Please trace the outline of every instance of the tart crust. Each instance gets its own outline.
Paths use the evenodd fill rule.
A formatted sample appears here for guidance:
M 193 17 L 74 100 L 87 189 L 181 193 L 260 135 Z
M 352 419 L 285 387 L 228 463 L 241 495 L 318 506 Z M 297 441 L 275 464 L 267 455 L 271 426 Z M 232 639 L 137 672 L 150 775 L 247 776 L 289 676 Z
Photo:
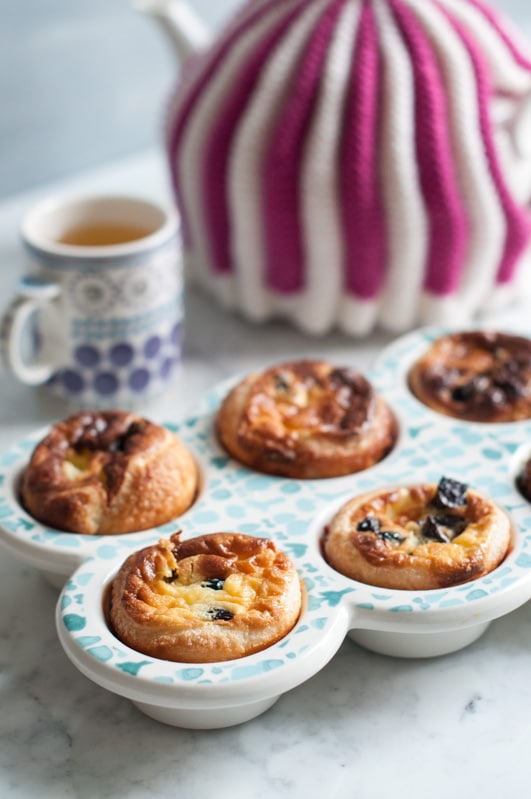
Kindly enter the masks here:
M 214 533 L 181 542 L 179 534 L 132 554 L 124 563 L 113 582 L 111 593 L 110 621 L 116 635 L 130 647 L 152 657 L 181 662 L 214 662 L 239 658 L 264 649 L 285 636 L 295 624 L 301 612 L 301 584 L 292 561 L 268 539 L 257 538 L 239 533 Z
M 56 529 L 83 534 L 119 534 L 148 529 L 166 523 L 182 514 L 192 504 L 198 489 L 198 472 L 194 459 L 177 436 L 165 428 L 131 413 L 114 411 L 80 412 L 54 425 L 49 433 L 35 448 L 22 480 L 22 501 L 28 512 L 40 522 Z
M 509 517 L 492 502 L 469 488 L 466 492 L 466 505 L 443 514 L 436 506 L 437 484 L 422 484 L 410 487 L 400 487 L 361 495 L 348 501 L 334 517 L 325 535 L 324 550 L 326 559 L 333 568 L 351 578 L 364 583 L 386 588 L 410 590 L 426 590 L 452 586 L 483 576 L 494 569 L 504 558 L 510 545 L 511 531 Z M 451 525 L 460 524 L 464 529 L 448 541 L 432 540 L 421 533 L 426 516 L 443 518 L 450 516 Z M 380 532 L 367 529 L 366 519 L 377 519 Z
M 397 424 L 392 412 L 366 379 L 358 372 L 345 368 L 337 368 L 325 361 L 297 361 L 276 366 L 261 373 L 250 375 L 237 385 L 223 401 L 217 416 L 217 431 L 220 442 L 230 455 L 243 464 L 255 470 L 275 475 L 304 479 L 336 477 L 366 469 L 381 460 L 393 447 L 397 438 Z
M 511 422 L 531 418 L 531 339 L 502 333 L 481 331 L 469 331 L 440 337 L 413 366 L 409 373 L 409 386 L 414 395 L 424 404 L 442 414 L 465 420 L 490 423 Z

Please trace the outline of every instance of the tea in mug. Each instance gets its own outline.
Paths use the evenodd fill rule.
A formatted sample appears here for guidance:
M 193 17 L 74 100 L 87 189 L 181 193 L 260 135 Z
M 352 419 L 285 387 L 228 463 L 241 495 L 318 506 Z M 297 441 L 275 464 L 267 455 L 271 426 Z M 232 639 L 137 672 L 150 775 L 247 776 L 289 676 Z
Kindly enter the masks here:
M 78 224 L 67 229 L 57 240 L 61 244 L 89 247 L 105 246 L 121 244 L 132 242 L 150 235 L 153 231 L 135 224 L 125 224 L 97 222 L 87 222 Z

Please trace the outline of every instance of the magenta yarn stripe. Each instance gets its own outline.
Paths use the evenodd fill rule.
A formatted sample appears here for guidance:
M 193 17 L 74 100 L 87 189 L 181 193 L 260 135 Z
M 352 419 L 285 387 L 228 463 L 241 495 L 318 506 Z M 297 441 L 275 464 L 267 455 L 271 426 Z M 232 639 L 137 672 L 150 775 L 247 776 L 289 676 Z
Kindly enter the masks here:
M 381 100 L 380 62 L 378 47 L 378 35 L 372 5 L 364 0 L 353 55 L 351 73 L 351 90 L 347 99 L 342 140 L 340 144 L 340 189 L 345 252 L 345 285 L 349 292 L 364 300 L 373 299 L 378 295 L 383 285 L 385 264 L 385 228 L 379 186 L 379 107 Z
M 428 257 L 425 273 L 424 288 L 433 294 L 446 295 L 455 291 L 459 285 L 467 254 L 468 224 L 466 208 L 460 194 L 448 123 L 448 109 L 444 84 L 432 46 L 416 18 L 401 0 L 390 0 L 390 4 L 407 46 L 413 66 L 416 100 L 416 146 L 422 192 L 428 215 L 429 236 Z
M 229 158 L 233 144 L 235 130 L 256 87 L 261 70 L 294 21 L 308 4 L 306 0 L 302 0 L 267 33 L 240 67 L 238 80 L 224 99 L 218 115 L 208 136 L 203 157 L 201 183 L 205 221 L 210 247 L 210 253 L 214 270 L 219 273 L 231 272 L 231 229 L 229 212 L 228 181 Z
M 468 2 L 478 10 L 493 27 L 508 49 L 518 65 L 531 72 L 531 60 L 518 50 L 518 49 L 502 26 L 501 21 L 497 14 L 490 8 L 477 0 L 468 0 Z
M 493 181 L 505 216 L 506 232 L 505 246 L 497 277 L 497 283 L 506 283 L 512 279 L 518 261 L 530 239 L 530 217 L 513 199 L 507 187 L 498 160 L 492 133 L 492 125 L 489 113 L 489 103 L 491 95 L 491 89 L 488 70 L 484 57 L 468 30 L 442 6 L 441 10 L 452 24 L 468 50 L 475 73 L 478 90 L 478 98 L 481 130 L 484 147 Z
M 190 244 L 190 235 L 183 195 L 177 167 L 177 158 L 183 138 L 186 126 L 199 98 L 219 68 L 223 60 L 238 39 L 267 14 L 279 6 L 283 4 L 284 0 L 274 0 L 246 16 L 242 20 L 227 37 L 219 40 L 209 54 L 200 54 L 196 57 L 206 60 L 196 79 L 195 84 L 188 91 L 176 116 L 171 122 L 172 126 L 167 144 L 167 150 L 172 171 L 173 187 L 181 215 L 183 236 L 186 245 Z
M 333 0 L 317 21 L 306 45 L 300 62 L 297 66 L 295 80 L 289 88 L 284 106 L 273 129 L 263 164 L 263 202 L 266 257 L 266 281 L 268 286 L 276 292 L 287 294 L 303 290 L 305 283 L 305 269 L 304 234 L 301 213 L 301 190 L 305 140 L 315 106 L 328 48 L 341 10 L 346 0 Z

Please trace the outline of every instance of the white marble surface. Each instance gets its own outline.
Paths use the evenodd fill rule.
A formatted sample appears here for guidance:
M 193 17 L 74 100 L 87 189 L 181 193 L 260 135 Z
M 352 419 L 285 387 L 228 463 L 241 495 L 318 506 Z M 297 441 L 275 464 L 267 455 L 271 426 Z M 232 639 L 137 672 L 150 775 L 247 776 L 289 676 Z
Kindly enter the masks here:
M 404 661 L 371 654 L 347 640 L 325 670 L 284 697 L 266 714 L 240 727 L 214 731 L 189 731 L 163 726 L 142 715 L 129 702 L 108 693 L 83 677 L 66 659 L 56 639 L 53 616 L 57 593 L 35 572 L 2 550 L 0 554 L 0 797 L 55 799 L 140 799 L 181 796 L 193 799 L 227 795 L 234 799 L 312 799 L 321 795 L 331 799 L 429 799 L 481 797 L 487 799 L 528 794 L 531 771 L 528 749 L 531 726 L 531 603 L 493 624 L 476 644 L 459 653 L 430 661 Z M 224 315 L 209 299 L 190 292 L 187 301 L 186 346 L 183 374 L 175 391 L 143 411 L 157 420 L 178 418 L 194 407 L 208 387 L 224 377 L 291 356 L 320 356 L 364 369 L 390 337 L 382 333 L 359 343 L 338 335 L 312 340 L 279 323 L 256 328 L 240 319 Z M 164 168 L 158 153 L 151 154 L 24 195 L 0 205 L 0 309 L 4 307 L 24 266 L 16 229 L 22 213 L 43 195 L 56 190 L 124 190 L 161 198 L 168 196 Z M 64 407 L 0 372 L 0 445 L 2 449 L 29 432 L 64 415 Z M 518 315 L 520 322 L 530 319 L 528 308 L 489 320 L 500 325 Z

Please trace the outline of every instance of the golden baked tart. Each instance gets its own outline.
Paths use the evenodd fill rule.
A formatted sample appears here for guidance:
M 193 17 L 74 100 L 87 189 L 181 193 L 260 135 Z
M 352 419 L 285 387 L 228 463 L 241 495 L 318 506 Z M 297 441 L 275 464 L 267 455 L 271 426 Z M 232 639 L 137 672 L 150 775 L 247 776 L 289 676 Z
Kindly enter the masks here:
M 152 657 L 181 662 L 212 662 L 235 659 L 260 651 L 281 639 L 294 627 L 301 610 L 301 585 L 295 566 L 287 556 L 276 548 L 272 540 L 235 533 L 216 533 L 182 541 L 178 532 L 170 538 L 133 553 L 122 566 L 112 584 L 109 616 L 114 633 L 128 646 Z
M 531 340 L 524 337 L 495 332 L 471 331 L 447 335 L 439 338 L 413 366 L 409 374 L 409 385 L 412 392 L 421 402 L 442 414 L 465 420 L 490 423 L 511 422 L 531 418 Z
M 281 476 L 304 479 L 337 477 L 366 469 L 381 460 L 394 446 L 397 436 L 397 424 L 391 411 L 366 378 L 352 369 L 335 367 L 325 361 L 298 361 L 275 366 L 261 373 L 248 376 L 233 389 L 223 401 L 217 416 L 217 429 L 220 442 L 230 455 L 243 464 L 258 471 Z
M 428 590 L 460 584 L 482 576 L 493 570 L 504 558 L 510 545 L 511 533 L 509 518 L 495 504 L 458 481 L 443 477 L 438 484 L 427 484 L 376 491 L 356 497 L 345 504 L 334 517 L 325 535 L 323 547 L 326 559 L 333 568 L 353 579 L 379 587 L 409 590 Z
M 131 413 L 112 410 L 100 412 L 80 412 L 56 424 L 34 450 L 22 481 L 22 501 L 27 511 L 40 522 L 56 529 L 83 534 L 121 534 L 147 529 L 166 523 L 182 514 L 193 503 L 198 487 L 198 472 L 194 459 L 179 438 L 167 429 Z

